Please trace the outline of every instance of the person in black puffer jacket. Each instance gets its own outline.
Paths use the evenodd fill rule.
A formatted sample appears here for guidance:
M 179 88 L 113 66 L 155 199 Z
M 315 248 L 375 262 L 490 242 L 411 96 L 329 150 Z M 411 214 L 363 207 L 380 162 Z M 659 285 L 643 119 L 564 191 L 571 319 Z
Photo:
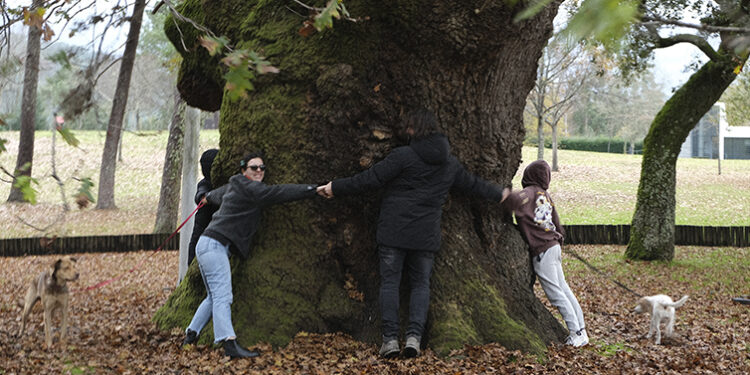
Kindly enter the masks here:
M 195 198 L 195 203 L 199 204 L 203 201 L 205 204 L 194 214 L 194 224 L 188 249 L 188 267 L 195 257 L 195 248 L 199 238 L 209 223 L 213 214 L 218 210 L 218 206 L 209 204 L 205 199 L 206 194 L 212 190 L 210 173 L 213 162 L 218 153 L 218 149 L 208 149 L 201 155 L 200 162 L 201 170 L 204 178 L 198 183 Z
M 377 229 L 376 239 L 379 249 L 381 282 L 380 293 L 383 342 L 379 355 L 389 358 L 399 354 L 399 317 L 398 313 L 399 291 L 402 270 L 405 262 L 409 270 L 411 293 L 409 309 L 409 322 L 403 356 L 414 357 L 420 353 L 421 339 L 425 326 L 429 304 L 430 280 L 435 253 L 439 251 L 441 242 L 441 223 L 442 207 L 449 191 L 453 188 L 487 199 L 499 202 L 502 198 L 502 188 L 486 181 L 466 171 L 459 161 L 451 154 L 448 139 L 437 131 L 437 121 L 433 113 L 425 109 L 417 109 L 409 115 L 404 126 L 405 132 L 412 138 L 409 145 L 393 149 L 386 158 L 365 171 L 348 178 L 337 179 L 317 189 L 319 194 L 328 198 L 340 195 L 349 195 L 380 188 L 384 189 Z
M 262 215 L 262 209 L 270 205 L 315 197 L 316 185 L 296 184 L 267 185 L 262 182 L 266 168 L 261 154 L 256 152 L 245 156 L 241 162 L 241 173 L 230 178 L 229 183 L 211 191 L 205 197 L 208 202 L 219 207 L 196 244 L 196 257 L 203 280 L 207 290 L 207 296 L 197 309 L 186 331 L 186 336 L 183 345 L 196 343 L 199 334 L 209 320 L 213 319 L 214 342 L 222 344 L 226 355 L 233 358 L 258 356 L 259 352 L 246 350 L 237 343 L 236 337 L 231 318 L 231 306 L 233 299 L 231 270 L 229 260 L 230 255 L 238 255 L 245 259 L 249 256 L 253 237 L 259 227 Z

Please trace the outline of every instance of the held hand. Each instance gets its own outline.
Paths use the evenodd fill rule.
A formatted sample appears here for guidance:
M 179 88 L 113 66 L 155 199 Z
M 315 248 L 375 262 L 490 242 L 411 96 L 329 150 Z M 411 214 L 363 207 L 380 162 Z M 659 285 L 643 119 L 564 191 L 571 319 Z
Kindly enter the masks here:
M 333 195 L 331 186 L 331 182 L 327 183 L 329 184 L 318 186 L 317 189 L 317 193 L 322 197 L 329 199 L 333 198 Z
M 204 195 L 200 201 L 201 203 L 205 205 L 206 204 L 208 203 L 206 196 Z

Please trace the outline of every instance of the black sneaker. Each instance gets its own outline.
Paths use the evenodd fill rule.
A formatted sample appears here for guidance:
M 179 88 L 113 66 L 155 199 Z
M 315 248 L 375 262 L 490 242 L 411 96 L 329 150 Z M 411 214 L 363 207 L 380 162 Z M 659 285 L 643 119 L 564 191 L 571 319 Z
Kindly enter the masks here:
M 245 349 L 239 345 L 235 339 L 225 340 L 222 343 L 226 356 L 233 358 L 247 358 L 258 357 L 261 353 L 257 351 L 252 351 Z
M 182 342 L 182 346 L 193 344 L 197 341 L 198 337 L 197 332 L 189 329 L 186 331 L 186 335 L 184 341 Z

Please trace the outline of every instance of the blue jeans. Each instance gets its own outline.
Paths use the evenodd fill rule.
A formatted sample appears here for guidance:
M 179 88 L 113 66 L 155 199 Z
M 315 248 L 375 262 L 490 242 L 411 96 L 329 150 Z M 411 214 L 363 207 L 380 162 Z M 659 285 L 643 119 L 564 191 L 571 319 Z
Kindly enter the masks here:
M 213 316 L 214 339 L 215 344 L 230 337 L 236 337 L 231 318 L 231 305 L 233 300 L 231 274 L 229 259 L 230 254 L 229 247 L 210 237 L 201 236 L 196 246 L 196 256 L 201 274 L 207 291 L 207 296 L 198 307 L 188 328 L 199 333 Z
M 434 258 L 434 252 L 409 250 L 380 246 L 379 248 L 381 281 L 380 296 L 382 323 L 382 332 L 384 341 L 398 339 L 399 333 L 399 289 L 404 262 L 407 266 L 411 288 L 409 310 L 409 323 L 405 336 L 416 336 L 421 338 L 426 324 L 430 295 L 430 279 Z

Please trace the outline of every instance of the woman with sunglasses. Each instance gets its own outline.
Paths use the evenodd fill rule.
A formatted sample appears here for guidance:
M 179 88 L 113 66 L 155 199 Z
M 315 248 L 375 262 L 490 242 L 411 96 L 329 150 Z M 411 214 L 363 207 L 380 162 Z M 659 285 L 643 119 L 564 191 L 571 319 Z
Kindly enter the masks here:
M 250 251 L 252 239 L 260 224 L 262 209 L 269 205 L 314 197 L 316 193 L 316 185 L 292 184 L 268 185 L 262 183 L 266 169 L 261 152 L 254 152 L 245 156 L 240 163 L 241 174 L 230 177 L 229 183 L 208 193 L 205 197 L 209 203 L 220 207 L 199 239 L 196 248 L 196 256 L 201 274 L 208 293 L 196 311 L 190 324 L 186 330 L 186 337 L 182 345 L 195 343 L 201 330 L 213 317 L 214 343 L 221 342 L 226 355 L 233 358 L 259 356 L 259 352 L 246 350 L 237 343 L 231 319 L 232 287 L 229 256 L 236 253 L 246 260 Z

